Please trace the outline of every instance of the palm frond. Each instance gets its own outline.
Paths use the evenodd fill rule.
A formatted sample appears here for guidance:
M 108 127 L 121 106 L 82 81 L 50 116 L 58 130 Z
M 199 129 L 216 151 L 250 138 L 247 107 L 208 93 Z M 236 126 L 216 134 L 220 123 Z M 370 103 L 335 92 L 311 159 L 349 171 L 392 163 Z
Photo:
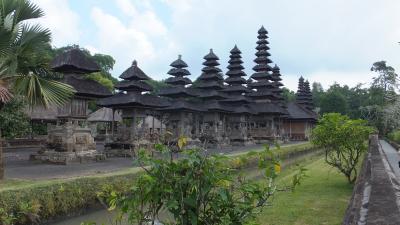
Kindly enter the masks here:
M 26 99 L 29 105 L 41 105 L 47 107 L 50 105 L 62 105 L 66 103 L 73 95 L 75 93 L 75 89 L 69 85 L 62 83 L 57 81 L 44 79 L 39 76 L 34 74 L 20 76 L 15 80 L 14 85 L 15 93 L 19 95 L 25 96 Z
M 11 93 L 5 85 L 4 87 L 1 83 L 0 85 L 0 103 L 5 103 L 9 102 L 12 98 L 12 94 Z
M 9 15 L 13 14 L 14 11 L 15 13 L 15 9 L 16 9 L 19 2 L 19 0 L 1 0 L 0 3 L 0 22 L 1 26 L 3 26 L 5 18 Z
M 12 52 L 11 43 L 11 38 L 12 34 L 4 29 L 0 28 L 0 58 L 5 57 L 11 53 Z
M 27 49 L 32 51 L 33 47 L 37 49 L 47 45 L 50 42 L 51 38 L 51 33 L 49 29 L 45 28 L 43 28 L 38 24 L 34 25 L 24 24 L 21 27 L 20 33 L 19 37 L 15 40 L 14 45 L 19 47 L 23 50 Z
M 40 17 L 44 16 L 44 12 L 40 9 L 38 5 L 35 4 L 30 1 L 24 0 L 10 0 L 13 1 L 17 1 L 17 7 L 14 14 L 14 25 L 27 20 L 32 19 L 40 18 Z

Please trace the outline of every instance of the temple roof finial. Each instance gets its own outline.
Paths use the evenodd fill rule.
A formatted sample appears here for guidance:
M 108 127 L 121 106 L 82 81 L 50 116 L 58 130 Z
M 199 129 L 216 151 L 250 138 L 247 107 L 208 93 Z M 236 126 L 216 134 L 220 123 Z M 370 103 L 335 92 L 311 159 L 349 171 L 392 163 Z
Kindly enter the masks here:
M 137 67 L 137 61 L 135 59 L 132 63 L 132 67 L 133 66 Z

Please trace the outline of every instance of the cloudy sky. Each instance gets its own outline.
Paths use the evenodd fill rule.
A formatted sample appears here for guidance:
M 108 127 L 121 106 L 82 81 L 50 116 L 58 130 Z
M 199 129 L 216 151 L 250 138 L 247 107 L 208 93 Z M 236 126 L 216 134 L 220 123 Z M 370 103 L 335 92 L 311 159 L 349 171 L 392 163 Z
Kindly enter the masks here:
M 225 73 L 230 50 L 236 43 L 242 52 L 247 74 L 251 75 L 252 71 L 258 29 L 262 24 L 268 30 L 272 59 L 281 69 L 284 84 L 292 90 L 296 89 L 298 77 L 302 75 L 312 82 L 316 81 L 322 83 L 325 88 L 334 82 L 353 86 L 359 83 L 369 83 L 374 74 L 368 71 L 374 61 L 385 60 L 396 69 L 400 69 L 400 0 L 392 0 L 245 0 L 107 0 L 32 0 L 45 11 L 46 16 L 39 22 L 51 29 L 53 36 L 53 45 L 59 47 L 71 44 L 78 44 L 95 53 L 111 54 L 117 62 L 112 73 L 116 78 L 136 59 L 140 67 L 150 76 L 155 79 L 166 79 L 170 63 L 181 53 L 188 64 L 193 79 L 200 75 L 204 55 L 212 48 L 221 60 L 221 67 Z

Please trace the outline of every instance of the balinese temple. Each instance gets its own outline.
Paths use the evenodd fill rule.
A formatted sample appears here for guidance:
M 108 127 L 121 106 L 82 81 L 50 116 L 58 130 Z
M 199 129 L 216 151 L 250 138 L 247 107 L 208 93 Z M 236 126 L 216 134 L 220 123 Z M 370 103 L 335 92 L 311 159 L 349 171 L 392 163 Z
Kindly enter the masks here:
M 99 66 L 82 52 L 79 48 L 75 48 L 70 50 L 66 51 L 55 57 L 51 64 L 52 70 L 59 73 L 63 76 L 62 82 L 71 85 L 76 91 L 71 100 L 61 107 L 57 107 L 57 125 L 48 125 L 47 149 L 36 155 L 31 155 L 32 159 L 38 159 L 44 161 L 50 161 L 54 163 L 66 163 L 83 158 L 96 158 L 96 145 L 90 129 L 87 123 L 87 117 L 89 112 L 88 107 L 89 101 L 92 101 L 113 95 L 107 88 L 95 81 L 87 79 L 86 75 L 91 73 L 100 71 Z M 54 110 L 54 106 L 46 111 Z
M 263 27 L 261 27 L 258 32 L 258 38 L 256 50 L 256 59 L 253 61 L 257 64 L 252 69 L 256 72 L 251 75 L 252 80 L 257 80 L 248 84 L 248 87 L 256 91 L 246 94 L 256 102 L 250 105 L 252 109 L 257 115 L 253 116 L 253 120 L 250 127 L 251 136 L 256 140 L 269 140 L 278 138 L 282 135 L 280 129 L 279 118 L 286 113 L 280 101 L 282 101 L 276 90 L 277 85 L 276 83 L 277 79 L 272 76 L 272 69 L 269 64 L 273 62 L 269 57 L 271 56 L 269 52 L 267 30 Z
M 211 48 L 210 51 L 204 58 L 202 73 L 197 80 L 196 88 L 198 95 L 207 111 L 202 115 L 201 120 L 200 131 L 205 139 L 210 142 L 216 142 L 220 144 L 224 144 L 228 141 L 226 135 L 226 115 L 232 111 L 229 107 L 224 105 L 219 101 L 229 98 L 227 94 L 221 91 L 224 89 L 224 80 L 221 69 L 218 68 L 219 64 L 217 54 L 216 56 Z
M 158 96 L 147 93 L 152 89 L 145 81 L 150 79 L 137 65 L 136 61 L 119 77 L 123 80 L 115 87 L 121 91 L 111 97 L 105 98 L 98 101 L 98 105 L 116 110 L 121 110 L 124 124 L 131 124 L 124 129 L 119 129 L 114 138 L 114 143 L 129 143 L 135 147 L 138 140 L 147 140 L 152 143 L 157 140 L 143 134 L 151 134 L 153 129 L 147 126 L 137 127 L 138 121 L 147 116 L 160 119 L 161 127 L 165 124 L 165 129 L 175 138 L 183 136 L 193 140 L 199 140 L 220 146 L 225 144 L 238 145 L 244 145 L 248 143 L 261 143 L 269 141 L 290 139 L 303 140 L 308 138 L 308 133 L 317 120 L 316 114 L 312 110 L 312 96 L 306 83 L 302 79 L 295 103 L 286 103 L 282 95 L 282 80 L 279 66 L 271 67 L 271 63 L 267 30 L 262 26 L 258 32 L 254 72 L 247 80 L 244 70 L 241 52 L 236 46 L 231 50 L 225 80 L 219 65 L 219 57 L 211 50 L 204 58 L 202 73 L 193 83 L 188 77 L 191 73 L 187 70 L 188 66 L 183 60 L 181 56 L 170 64 L 171 68 L 168 72 L 169 77 L 164 81 L 168 86 L 160 90 Z
M 147 127 L 147 123 L 144 122 L 146 117 L 150 115 L 154 117 L 159 115 L 156 109 L 157 109 L 169 106 L 168 100 L 146 93 L 152 90 L 152 87 L 144 81 L 151 79 L 138 67 L 138 63 L 135 59 L 131 66 L 127 69 L 119 76 L 123 80 L 114 86 L 120 91 L 120 92 L 110 97 L 102 99 L 98 102 L 99 106 L 111 108 L 114 110 L 118 109 L 122 110 L 122 117 L 127 123 L 117 129 L 119 134 L 115 139 L 116 142 L 124 143 L 131 142 L 139 143 L 140 140 L 150 140 L 152 136 L 152 131 L 156 130 L 152 127 Z M 142 124 L 139 128 L 138 124 Z
M 170 86 L 162 89 L 161 88 L 159 95 L 167 98 L 171 101 L 169 107 L 161 108 L 160 110 L 164 118 L 166 118 L 166 128 L 169 132 L 173 133 L 174 139 L 181 137 L 186 137 L 190 139 L 196 139 L 199 134 L 199 117 L 205 110 L 195 102 L 188 100 L 191 98 L 197 97 L 197 95 L 193 89 L 187 87 L 193 83 L 188 77 L 191 73 L 186 69 L 188 66 L 182 59 L 180 54 L 177 60 L 173 61 L 170 65 L 172 67 L 167 73 L 172 76 L 164 81 Z
M 244 85 L 248 82 L 242 77 L 246 77 L 246 73 L 244 71 L 243 62 L 241 59 L 241 52 L 235 44 L 233 49 L 229 52 L 231 53 L 228 67 L 227 76 L 224 82 L 228 85 L 221 91 L 225 93 L 230 97 L 226 99 L 221 100 L 222 104 L 227 105 L 232 111 L 228 118 L 227 122 L 227 135 L 229 138 L 231 143 L 233 144 L 237 142 L 243 144 L 251 143 L 248 136 L 248 125 L 250 117 L 253 113 L 249 106 L 249 102 L 253 102 L 244 94 L 252 92 Z
M 284 130 L 285 128 L 287 138 L 291 140 L 303 140 L 308 139 L 312 128 L 313 128 L 317 120 L 317 115 L 313 110 L 312 95 L 310 90 L 309 81 L 304 82 L 304 78 L 300 77 L 298 85 L 298 89 L 296 94 L 296 98 L 295 102 L 291 102 L 287 104 L 287 109 L 289 116 L 285 119 L 284 124 Z

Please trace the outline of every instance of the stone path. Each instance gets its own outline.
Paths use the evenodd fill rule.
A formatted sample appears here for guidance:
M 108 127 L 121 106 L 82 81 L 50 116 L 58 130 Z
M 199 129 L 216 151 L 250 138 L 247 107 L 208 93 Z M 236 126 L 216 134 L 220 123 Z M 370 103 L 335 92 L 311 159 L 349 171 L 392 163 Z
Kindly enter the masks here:
M 107 160 L 98 162 L 76 163 L 72 163 L 68 165 L 63 165 L 45 164 L 38 162 L 29 161 L 29 155 L 37 152 L 38 148 L 32 148 L 30 149 L 13 149 L 15 150 L 5 152 L 5 177 L 9 179 L 29 179 L 33 180 L 46 179 L 58 179 L 89 175 L 116 171 L 127 168 L 132 167 L 132 158 L 108 158 Z M 226 154 L 229 153 L 238 153 L 256 149 L 261 149 L 263 145 L 255 145 L 251 146 L 234 147 L 219 149 L 210 149 L 209 152 Z M 288 145 L 298 144 L 302 142 L 296 142 L 295 143 L 291 143 Z M 100 145 L 96 148 L 101 149 Z
M 383 140 L 380 140 L 380 144 L 382 148 L 383 152 L 384 152 L 393 171 L 399 181 L 400 181 L 400 169 L 399 164 L 400 160 L 400 156 L 399 152 L 397 152 L 395 148 L 394 148 L 387 142 Z

